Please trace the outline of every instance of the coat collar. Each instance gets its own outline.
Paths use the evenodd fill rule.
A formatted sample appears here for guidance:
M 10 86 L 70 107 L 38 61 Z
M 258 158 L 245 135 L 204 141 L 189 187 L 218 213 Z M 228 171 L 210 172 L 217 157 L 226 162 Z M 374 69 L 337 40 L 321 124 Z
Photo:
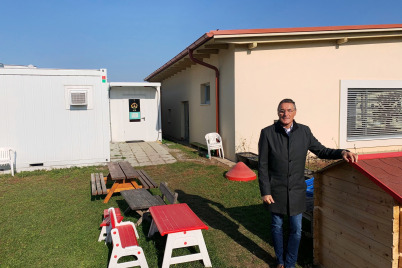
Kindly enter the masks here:
M 287 136 L 286 132 L 281 124 L 279 120 L 277 121 L 276 121 L 274 125 L 275 125 L 275 129 L 277 133 L 278 132 L 286 135 Z M 298 125 L 294 119 L 293 123 L 293 127 L 291 131 L 291 133 L 295 132 L 298 128 Z

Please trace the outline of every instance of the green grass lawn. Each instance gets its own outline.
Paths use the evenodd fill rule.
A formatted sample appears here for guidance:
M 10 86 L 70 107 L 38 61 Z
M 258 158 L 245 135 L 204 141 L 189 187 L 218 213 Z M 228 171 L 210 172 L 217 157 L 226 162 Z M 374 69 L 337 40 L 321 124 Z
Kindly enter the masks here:
M 0 201 L 2 212 L 0 234 L 0 267 L 107 267 L 112 247 L 97 241 L 100 230 L 99 225 L 102 220 L 103 209 L 111 207 L 119 207 L 123 212 L 128 206 L 120 194 L 114 194 L 107 205 L 103 203 L 104 196 L 95 198 L 91 196 L 90 181 L 90 173 L 97 172 L 107 173 L 107 167 L 83 167 L 47 171 L 19 172 L 14 178 L 10 175 L 0 175 Z M 192 161 L 180 161 L 167 165 L 141 167 L 158 182 L 167 181 L 170 188 L 179 194 L 178 199 L 180 203 L 187 203 L 194 212 L 209 226 L 209 230 L 203 230 L 204 236 L 213 267 L 275 267 L 274 253 L 269 228 L 269 214 L 261 204 L 257 180 L 246 182 L 229 181 L 223 176 L 230 168 L 214 161 L 205 161 L 195 151 L 177 144 L 168 144 Z M 143 248 L 150 268 L 161 267 L 166 237 L 162 237 L 158 234 L 151 238 L 146 238 L 150 225 L 150 221 L 144 221 L 137 229 L 140 236 L 139 243 Z M 298 263 L 299 267 L 308 267 L 312 265 L 312 239 L 302 236 Z M 172 265 L 171 267 L 203 267 L 203 263 L 197 261 L 185 264 Z M 124 221 L 136 222 L 139 217 L 134 211 L 124 215 Z M 175 255 L 197 251 L 197 247 L 174 251 Z M 305 222 L 303 228 L 309 229 L 309 223 Z

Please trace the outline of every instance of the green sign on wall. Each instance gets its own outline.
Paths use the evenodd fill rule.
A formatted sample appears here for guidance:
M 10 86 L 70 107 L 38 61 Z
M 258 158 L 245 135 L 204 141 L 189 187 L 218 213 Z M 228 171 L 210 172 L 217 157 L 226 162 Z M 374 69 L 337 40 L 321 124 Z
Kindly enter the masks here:
M 141 120 L 140 103 L 140 99 L 129 99 L 129 118 L 130 122 L 138 122 Z

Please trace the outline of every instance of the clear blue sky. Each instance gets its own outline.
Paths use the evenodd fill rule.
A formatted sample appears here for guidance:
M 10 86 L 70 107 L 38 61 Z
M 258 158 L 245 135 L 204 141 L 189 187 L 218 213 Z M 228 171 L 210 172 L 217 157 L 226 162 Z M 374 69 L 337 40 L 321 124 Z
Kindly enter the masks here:
M 40 68 L 97 69 L 104 68 L 108 69 L 108 80 L 113 82 L 140 81 L 180 52 L 206 32 L 213 30 L 323 26 L 383 24 L 402 23 L 402 0 L 262 0 L 258 1 L 218 0 L 199 0 L 193 1 L 161 0 L 36 0 L 0 0 L 0 63 L 22 65 L 32 64 Z

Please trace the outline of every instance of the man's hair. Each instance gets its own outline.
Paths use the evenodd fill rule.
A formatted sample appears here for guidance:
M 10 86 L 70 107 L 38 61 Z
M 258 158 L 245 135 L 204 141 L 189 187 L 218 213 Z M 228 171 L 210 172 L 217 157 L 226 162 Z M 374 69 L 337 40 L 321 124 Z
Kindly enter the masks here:
M 296 110 L 296 106 L 295 102 L 291 99 L 285 98 L 287 99 L 283 99 L 279 104 L 277 110 L 279 112 L 281 104 L 286 103 L 290 103 L 294 105 L 294 109 Z

